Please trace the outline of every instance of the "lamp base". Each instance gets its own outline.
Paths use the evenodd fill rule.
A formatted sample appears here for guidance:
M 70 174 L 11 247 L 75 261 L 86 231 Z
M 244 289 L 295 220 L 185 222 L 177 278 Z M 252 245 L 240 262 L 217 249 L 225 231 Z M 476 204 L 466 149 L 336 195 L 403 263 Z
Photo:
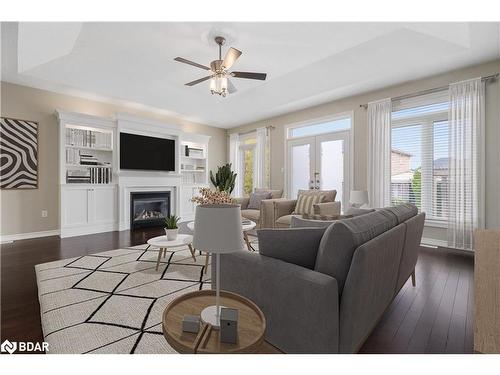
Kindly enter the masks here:
M 201 315 L 201 320 L 205 323 L 212 325 L 213 329 L 219 330 L 220 326 L 220 321 L 218 318 L 220 318 L 220 314 L 221 310 L 225 306 L 219 306 L 219 313 L 217 318 L 217 314 L 216 316 L 217 307 L 215 305 L 209 306 L 202 310 Z

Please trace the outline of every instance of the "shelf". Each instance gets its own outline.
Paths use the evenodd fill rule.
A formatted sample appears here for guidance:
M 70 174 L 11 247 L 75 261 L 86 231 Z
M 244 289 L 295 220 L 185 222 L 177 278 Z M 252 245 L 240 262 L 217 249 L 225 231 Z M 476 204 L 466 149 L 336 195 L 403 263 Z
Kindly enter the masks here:
M 198 173 L 205 172 L 204 168 L 203 170 L 192 169 L 194 170 L 181 169 L 181 172 L 196 172 Z
M 88 150 L 101 151 L 112 152 L 113 150 L 114 149 L 106 148 L 99 148 L 95 147 L 81 146 L 67 145 L 64 147 L 68 148 L 77 149 Z
M 206 183 L 181 183 L 181 186 L 184 187 L 208 187 L 210 186 Z
M 65 187 L 80 187 L 78 188 L 86 187 L 97 188 L 101 187 L 103 188 L 112 186 L 116 186 L 117 184 L 116 182 L 106 183 L 80 183 L 82 182 L 74 183 L 70 183 L 67 182 L 60 184 Z
M 189 159 L 202 160 L 206 160 L 206 157 L 202 157 L 190 156 L 180 155 L 184 158 Z
M 66 167 L 69 168 L 77 167 L 80 168 L 112 168 L 112 166 L 110 165 L 89 165 L 71 164 L 66 164 Z

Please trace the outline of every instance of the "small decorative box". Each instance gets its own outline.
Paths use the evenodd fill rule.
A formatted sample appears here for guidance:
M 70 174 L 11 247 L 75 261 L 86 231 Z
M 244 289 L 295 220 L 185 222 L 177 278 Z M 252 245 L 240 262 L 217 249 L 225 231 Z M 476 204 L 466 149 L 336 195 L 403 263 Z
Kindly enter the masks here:
M 236 344 L 238 340 L 238 310 L 229 308 L 222 308 L 220 318 L 220 341 L 225 343 L 229 343 Z
M 184 332 L 197 333 L 198 333 L 200 326 L 200 316 L 196 315 L 185 315 L 182 322 L 182 328 Z

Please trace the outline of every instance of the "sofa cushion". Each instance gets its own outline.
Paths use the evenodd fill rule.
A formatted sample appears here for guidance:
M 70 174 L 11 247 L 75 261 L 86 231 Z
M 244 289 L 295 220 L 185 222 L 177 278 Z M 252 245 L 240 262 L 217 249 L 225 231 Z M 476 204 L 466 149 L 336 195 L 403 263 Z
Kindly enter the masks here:
M 313 195 L 322 194 L 325 196 L 323 200 L 323 202 L 331 202 L 335 201 L 336 196 L 337 192 L 336 190 L 299 190 L 298 192 L 298 196 L 302 194 L 306 194 L 307 195 L 309 194 Z
M 325 228 L 284 228 L 282 229 L 262 229 L 257 231 L 259 243 L 259 254 L 278 259 L 304 267 L 314 269 L 318 247 L 323 236 Z
M 321 194 L 299 194 L 295 208 L 293 214 L 302 214 L 307 213 L 314 214 L 314 205 L 315 205 L 323 201 L 325 195 Z
M 355 249 L 362 244 L 370 240 L 397 225 L 393 215 L 389 213 L 380 211 L 376 211 L 368 214 L 335 222 L 335 223 L 327 228 L 319 246 L 315 267 L 316 271 L 324 273 L 336 278 L 339 286 L 339 293 L 341 293 L 350 268 L 351 262 Z
M 395 216 L 397 220 L 398 224 L 402 223 L 412 217 L 417 215 L 418 213 L 418 209 L 415 205 L 409 204 L 401 204 L 401 205 L 383 208 L 382 211 L 385 211 L 390 212 L 395 215 Z
M 322 202 L 324 203 L 319 203 L 314 205 L 313 208 L 314 214 L 323 215 L 340 215 L 341 213 L 341 202 Z
M 318 227 L 325 228 L 329 226 L 335 222 L 335 220 L 317 220 L 305 219 L 298 216 L 292 216 L 291 218 L 291 222 L 290 227 L 292 228 L 309 227 Z
M 261 201 L 266 199 L 270 199 L 272 196 L 271 192 L 267 192 L 251 193 L 250 196 L 249 202 L 247 208 L 248 209 L 260 210 L 261 202 Z
M 283 190 L 274 190 L 263 188 L 255 188 L 255 193 L 270 192 L 271 194 L 271 199 L 275 199 L 282 198 L 283 192 Z
M 241 211 L 241 215 L 245 218 L 251 220 L 255 222 L 258 222 L 260 218 L 260 210 L 246 209 L 242 210 Z
M 286 228 L 290 227 L 291 223 L 292 217 L 301 217 L 301 215 L 297 215 L 291 214 L 290 215 L 286 215 L 279 217 L 276 221 L 277 228 L 278 227 L 282 228 Z

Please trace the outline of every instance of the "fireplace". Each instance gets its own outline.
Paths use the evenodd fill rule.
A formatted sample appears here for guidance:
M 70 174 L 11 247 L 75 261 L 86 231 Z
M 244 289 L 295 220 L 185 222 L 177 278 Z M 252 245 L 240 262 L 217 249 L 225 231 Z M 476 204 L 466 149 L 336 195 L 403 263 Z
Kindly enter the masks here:
M 144 227 L 163 226 L 165 218 L 171 215 L 171 201 L 170 192 L 132 192 L 130 195 L 130 228 L 132 229 Z

